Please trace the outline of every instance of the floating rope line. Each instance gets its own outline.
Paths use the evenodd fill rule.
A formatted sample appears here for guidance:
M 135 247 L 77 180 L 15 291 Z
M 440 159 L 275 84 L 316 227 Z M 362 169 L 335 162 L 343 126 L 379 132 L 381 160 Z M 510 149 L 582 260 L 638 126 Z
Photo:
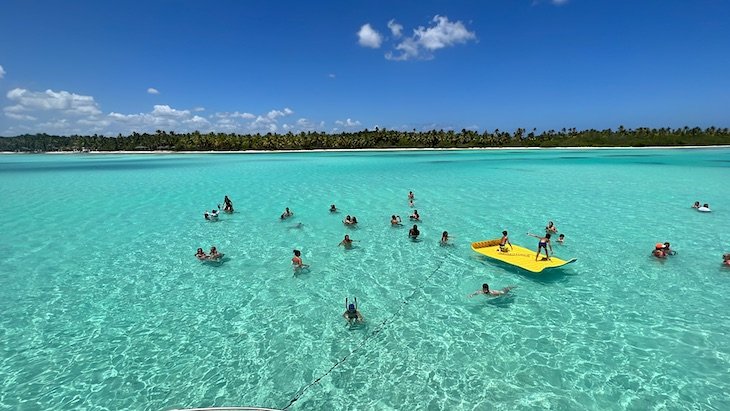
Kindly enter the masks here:
M 381 322 L 373 332 L 372 332 L 366 337 L 352 350 L 346 355 L 339 360 L 323 374 L 301 389 L 290 401 L 286 406 L 281 409 L 283 411 L 287 410 L 291 406 L 302 396 L 303 396 L 308 389 L 317 384 L 325 377 L 331 373 L 334 369 L 341 365 L 351 356 L 357 352 L 371 339 L 379 334 L 385 327 L 388 323 L 392 321 L 416 294 L 423 284 L 430 280 L 431 277 L 440 269 L 445 260 L 441 260 L 438 265 L 424 280 L 420 285 L 413 290 L 411 294 L 404 299 L 399 307 L 392 315 Z

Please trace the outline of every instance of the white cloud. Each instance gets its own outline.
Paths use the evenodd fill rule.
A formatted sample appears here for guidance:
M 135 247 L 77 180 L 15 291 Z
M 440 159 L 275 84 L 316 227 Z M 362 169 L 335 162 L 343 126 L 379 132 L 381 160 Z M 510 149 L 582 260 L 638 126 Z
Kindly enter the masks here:
M 187 125 L 191 125 L 197 128 L 205 128 L 209 126 L 210 122 L 206 119 L 200 116 L 196 115 L 193 116 L 193 117 L 189 119 L 183 120 L 183 123 Z
M 147 89 L 147 93 L 150 94 L 156 95 L 160 93 L 159 92 L 157 89 L 151 87 Z
M 137 113 L 103 112 L 93 98 L 64 91 L 34 91 L 17 88 L 6 93 L 10 104 L 2 109 L 6 122 L 3 132 L 8 135 L 27 133 L 49 133 L 62 135 L 79 134 L 127 135 L 133 132 L 153 133 L 157 130 L 165 130 L 183 133 L 195 131 L 207 132 L 258 133 L 276 132 L 283 129 L 294 132 L 324 129 L 324 122 L 317 122 L 304 118 L 287 121 L 295 112 L 290 108 L 273 109 L 259 114 L 247 112 L 216 112 L 206 116 L 196 114 L 204 108 L 183 109 L 167 105 L 154 105 L 150 111 Z
M 399 24 L 396 23 L 394 19 L 391 19 L 388 23 L 387 25 L 389 29 L 390 29 L 393 36 L 397 38 L 401 36 L 402 34 L 403 26 Z
M 288 108 L 286 108 L 282 111 L 278 110 L 271 110 L 266 116 L 268 119 L 273 120 L 279 117 L 282 117 L 287 116 L 293 114 L 293 111 Z
M 294 124 L 283 124 L 282 126 L 283 130 L 295 132 L 310 131 L 320 130 L 324 129 L 325 125 L 324 121 L 317 122 L 304 118 L 298 118 Z
M 361 27 L 357 34 L 358 38 L 358 42 L 361 46 L 366 47 L 375 48 L 379 48 L 382 42 L 382 36 L 367 23 L 362 26 Z
M 350 119 L 351 118 L 347 118 L 345 121 L 339 120 L 335 121 L 335 124 L 344 127 L 354 127 L 362 125 L 359 121 Z
M 386 59 L 400 61 L 412 59 L 429 59 L 433 58 L 433 52 L 440 49 L 453 46 L 457 44 L 462 44 L 472 40 L 476 40 L 476 34 L 468 30 L 464 24 L 460 21 L 450 22 L 448 17 L 436 15 L 432 20 L 433 25 L 429 27 L 420 26 L 414 30 L 412 35 L 404 39 L 398 44 L 394 48 L 396 52 L 389 52 L 385 54 Z
M 331 73 L 327 75 L 329 76 L 328 77 L 332 79 L 336 78 L 336 75 L 332 73 Z
M 4 66 L 0 65 L 0 79 L 4 78 L 4 76 L 6 73 L 6 72 L 3 67 Z
M 196 107 L 192 109 L 194 110 L 192 111 L 199 112 L 205 111 L 205 107 Z
M 183 118 L 189 116 L 191 112 L 188 110 L 177 110 L 172 108 L 168 105 L 154 105 L 153 110 L 151 114 L 158 117 L 179 118 Z
M 6 111 L 5 114 L 7 117 L 18 120 L 24 120 L 33 121 L 37 119 L 38 118 L 25 114 L 17 114 L 10 111 Z
M 245 112 L 240 114 L 237 110 L 236 112 L 229 113 L 231 112 L 223 112 L 215 113 L 215 117 L 220 118 L 233 118 L 252 119 L 256 118 L 256 115 L 249 113 Z
M 5 108 L 5 112 L 22 112 L 38 110 L 47 111 L 58 111 L 66 114 L 81 115 L 93 115 L 101 113 L 93 97 L 80 95 L 65 91 L 55 92 L 49 89 L 44 92 L 35 92 L 19 88 L 15 88 L 7 93 L 7 98 L 17 104 Z

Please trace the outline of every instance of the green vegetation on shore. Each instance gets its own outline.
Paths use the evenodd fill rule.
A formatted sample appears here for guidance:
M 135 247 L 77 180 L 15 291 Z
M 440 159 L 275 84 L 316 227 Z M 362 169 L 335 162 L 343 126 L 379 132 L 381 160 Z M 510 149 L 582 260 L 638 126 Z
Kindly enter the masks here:
M 730 129 L 712 127 L 704 129 L 687 127 L 675 129 L 666 128 L 654 129 L 647 128 L 627 129 L 620 127 L 615 130 L 587 130 L 579 131 L 575 129 L 549 130 L 538 134 L 535 130 L 528 132 L 524 129 L 508 132 L 497 130 L 481 133 L 464 129 L 459 132 L 439 130 L 421 132 L 378 129 L 347 133 L 330 134 L 322 132 L 308 132 L 280 134 L 250 135 L 194 132 L 181 134 L 159 130 L 153 134 L 135 132 L 128 136 L 107 137 L 98 135 L 88 136 L 55 136 L 44 134 L 26 135 L 0 138 L 0 151 L 23 152 L 68 151 L 88 150 L 93 151 L 136 151 L 159 150 L 182 151 L 297 150 L 326 149 L 410 148 L 528 147 L 623 147 L 713 145 L 730 145 Z

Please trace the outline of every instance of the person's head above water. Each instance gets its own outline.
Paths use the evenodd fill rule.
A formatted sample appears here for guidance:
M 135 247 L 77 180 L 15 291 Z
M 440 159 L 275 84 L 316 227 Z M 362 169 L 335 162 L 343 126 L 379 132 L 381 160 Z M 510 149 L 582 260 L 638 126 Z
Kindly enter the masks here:
M 488 292 L 489 292 L 489 285 L 487 283 L 483 283 L 482 287 L 483 291 Z
M 501 233 L 505 236 L 509 235 L 508 234 L 508 233 L 506 230 Z
M 550 235 L 549 233 L 545 235 L 545 238 L 550 239 L 551 237 L 551 233 Z
M 350 303 L 348 306 L 348 312 L 351 312 L 352 313 L 356 311 L 356 308 L 354 304 Z
M 294 249 L 293 252 L 295 256 L 299 257 L 301 254 L 300 250 L 298 250 Z

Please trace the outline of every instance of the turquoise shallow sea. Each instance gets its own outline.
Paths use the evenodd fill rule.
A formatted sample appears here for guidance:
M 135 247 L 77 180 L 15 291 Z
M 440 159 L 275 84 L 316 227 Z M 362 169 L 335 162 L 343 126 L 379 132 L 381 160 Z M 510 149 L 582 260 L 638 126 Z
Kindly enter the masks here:
M 730 268 L 721 267 L 722 254 L 730 251 L 730 149 L 625 149 L 617 150 L 564 150 L 146 155 L 2 155 L 0 165 L 0 410 L 165 410 L 188 407 L 245 405 L 298 410 L 439 410 L 542 409 L 567 410 L 730 409 Z M 472 251 L 469 242 L 494 238 L 507 228 L 513 243 L 534 248 L 537 242 L 525 232 L 540 233 L 549 219 L 566 235 L 565 245 L 554 244 L 557 257 L 578 259 L 573 265 L 536 275 L 488 260 Z M 389 216 L 409 216 L 408 190 L 414 190 L 423 241 L 409 242 L 406 228 L 390 228 Z M 345 297 L 356 297 L 367 323 L 350 329 L 341 316 Z M 465 297 L 487 281 L 494 288 L 518 285 L 509 298 Z M 233 200 L 237 213 L 205 222 L 203 212 L 221 203 L 225 194 Z M 220 266 L 201 263 L 192 254 L 213 244 L 228 257 Z M 670 241 L 677 254 L 662 262 L 649 256 L 655 242 Z M 300 249 L 311 270 L 294 276 L 290 263 L 293 248 Z M 359 242 L 352 251 L 336 246 L 346 233 Z M 699 213 L 689 207 L 695 200 L 711 204 L 713 213 Z M 340 222 L 347 213 L 358 217 L 358 228 L 347 228 Z M 443 229 L 454 237 L 453 247 L 437 244 Z M 296 215 L 283 223 L 278 217 L 288 205 Z M 331 202 L 342 210 L 338 215 L 327 212 Z

